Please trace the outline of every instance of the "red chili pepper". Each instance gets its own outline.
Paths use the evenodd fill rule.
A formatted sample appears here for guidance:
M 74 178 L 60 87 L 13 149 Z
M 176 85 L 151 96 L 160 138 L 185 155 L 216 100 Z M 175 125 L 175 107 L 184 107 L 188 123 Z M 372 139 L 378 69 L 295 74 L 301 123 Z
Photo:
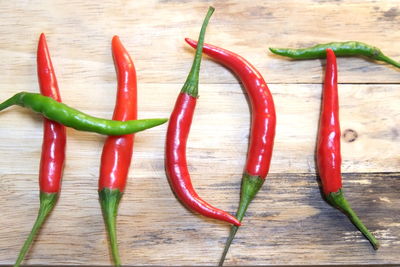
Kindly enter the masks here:
M 40 206 L 37 218 L 30 234 L 24 244 L 21 250 L 14 266 L 19 266 L 28 251 L 33 240 L 40 228 L 56 204 L 61 187 L 61 182 L 65 156 L 66 136 L 66 131 L 64 126 L 56 122 L 44 118 L 44 129 L 40 167 L 39 177 L 40 193 Z M 37 53 L 37 66 L 38 78 L 41 94 L 55 99 L 56 101 L 61 102 L 57 81 L 46 41 L 45 35 L 42 33 L 39 41 Z
M 340 210 L 347 215 L 352 222 L 367 238 L 371 243 L 375 249 L 379 249 L 379 244 L 375 237 L 371 234 L 351 208 L 344 196 L 342 189 L 341 164 L 340 139 L 339 106 L 337 80 L 337 70 L 336 57 L 332 49 L 326 49 L 327 57 L 326 70 L 322 103 L 322 108 L 318 135 L 317 150 L 317 165 L 322 184 L 323 191 L 327 201 L 332 205 Z
M 134 134 L 119 136 L 108 136 L 104 145 L 101 159 L 101 163 L 99 185 L 99 196 L 103 213 L 109 236 L 115 266 L 121 266 L 118 248 L 116 233 L 116 217 L 119 203 L 126 185 L 133 149 Z M 113 116 L 113 120 L 117 120 L 124 121 L 137 119 L 137 84 L 135 67 L 128 53 L 117 36 L 114 36 L 112 43 L 112 49 L 114 61 L 116 68 L 118 84 L 117 97 L 115 108 Z
M 238 76 L 245 88 L 250 100 L 252 116 L 250 139 L 246 164 L 243 176 L 241 190 L 241 198 L 236 216 L 240 222 L 244 216 L 248 206 L 259 190 L 264 182 L 269 170 L 272 154 L 275 134 L 276 118 L 275 109 L 273 99 L 266 83 L 258 70 L 242 57 L 232 52 L 209 44 L 204 44 L 203 52 L 215 60 L 233 71 Z M 219 266 L 222 266 L 230 246 L 238 229 L 238 226 L 232 226 L 230 234 L 220 261 Z M 197 42 L 186 37 L 185 41 L 195 49 Z
M 337 81 L 337 68 L 335 55 L 331 49 L 327 49 L 327 58 L 325 78 L 322 106 L 320 121 L 320 126 L 318 134 L 317 155 L 317 161 L 319 173 L 321 179 L 323 191 L 325 195 L 339 191 L 342 187 L 341 168 L 340 137 L 339 110 Z
M 204 40 L 205 31 L 209 20 L 215 8 L 210 7 L 202 26 L 199 38 L 199 46 L 197 50 L 191 70 L 183 87 L 178 97 L 173 111 L 170 118 L 167 132 L 166 145 L 166 154 L 165 163 L 167 175 L 172 189 L 178 199 L 190 209 L 203 215 L 212 218 L 224 221 L 236 225 L 240 225 L 240 222 L 234 217 L 228 213 L 212 206 L 199 197 L 192 185 L 190 175 L 187 167 L 186 156 L 186 144 L 192 120 L 198 94 L 199 73 L 202 54 L 202 47 Z

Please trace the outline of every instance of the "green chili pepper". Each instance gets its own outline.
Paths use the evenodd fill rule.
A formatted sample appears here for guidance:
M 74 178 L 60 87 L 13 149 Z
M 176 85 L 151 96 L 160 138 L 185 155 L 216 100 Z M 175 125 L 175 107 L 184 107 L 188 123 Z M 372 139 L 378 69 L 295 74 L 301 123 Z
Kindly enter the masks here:
M 307 59 L 326 58 L 326 49 L 330 48 L 334 51 L 336 56 L 362 56 L 376 60 L 385 62 L 394 66 L 400 68 L 400 63 L 384 55 L 380 49 L 364 43 L 355 41 L 348 41 L 346 42 L 333 42 L 324 44 L 320 44 L 310 47 L 298 49 L 282 48 L 269 48 L 271 52 L 283 56 L 289 57 L 295 59 Z
M 21 92 L 16 94 L 12 97 L 0 104 L 0 111 L 13 105 L 17 105 L 29 108 L 40 113 L 47 118 L 72 128 L 83 131 L 94 132 L 106 135 L 123 135 L 141 131 L 163 124 L 168 120 L 164 118 L 122 121 L 109 120 L 90 116 L 53 99 L 36 93 Z

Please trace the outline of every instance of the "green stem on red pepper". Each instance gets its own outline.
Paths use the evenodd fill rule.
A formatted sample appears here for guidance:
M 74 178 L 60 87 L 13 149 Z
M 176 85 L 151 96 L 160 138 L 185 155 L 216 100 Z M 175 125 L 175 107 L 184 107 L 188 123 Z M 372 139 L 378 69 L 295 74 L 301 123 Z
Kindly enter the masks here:
M 325 196 L 327 201 L 333 206 L 337 208 L 343 212 L 350 220 L 360 231 L 370 242 L 375 250 L 376 250 L 380 247 L 379 242 L 375 237 L 367 228 L 363 223 L 361 220 L 353 210 L 350 205 L 347 201 L 343 193 L 341 188 L 338 192 L 333 192 Z
M 202 57 L 202 52 L 205 35 L 206 29 L 209 21 L 214 11 L 214 7 L 209 7 L 208 11 L 204 20 L 199 36 L 199 46 L 196 50 L 195 56 L 193 62 L 191 69 L 181 90 L 181 93 L 185 93 L 195 98 L 198 98 L 199 75 Z
M 115 266 L 120 266 L 121 264 L 118 248 L 116 229 L 116 220 L 118 205 L 126 186 L 133 151 L 134 139 L 133 134 L 118 136 L 110 136 L 105 140 L 102 153 L 101 160 L 99 183 L 98 191 L 104 219 L 109 237 L 111 250 L 113 257 Z M 112 50 L 117 76 L 118 85 L 116 101 L 114 110 L 113 119 L 120 121 L 133 120 L 137 118 L 137 86 L 136 71 L 132 60 L 128 52 L 122 44 L 118 36 L 114 36 L 112 42 Z
M 371 243 L 375 249 L 379 249 L 379 244 L 375 237 L 371 234 L 354 212 L 344 197 L 342 190 L 341 161 L 340 142 L 339 104 L 337 80 L 337 69 L 336 56 L 332 49 L 326 49 L 326 59 L 327 57 L 325 80 L 322 101 L 322 106 L 318 132 L 317 151 L 317 166 L 322 185 L 323 192 L 328 202 L 332 205 L 345 213 L 356 227 L 363 233 Z
M 242 182 L 241 187 L 241 193 L 239 205 L 238 209 L 235 216 L 240 222 L 243 219 L 247 210 L 249 205 L 256 195 L 261 188 L 265 180 L 257 176 L 251 176 L 247 174 L 243 174 Z M 219 265 L 217 266 L 222 266 L 225 260 L 227 253 L 234 238 L 239 228 L 240 227 L 232 225 L 229 236 L 225 244 L 224 250 L 220 259 Z
M 40 228 L 56 204 L 61 187 L 62 174 L 65 158 L 66 136 L 66 131 L 64 126 L 58 123 L 45 118 L 43 121 L 43 139 L 39 173 L 40 201 L 40 206 L 37 218 L 32 229 L 19 254 L 14 266 L 18 267 L 23 260 Z M 61 102 L 61 98 L 56 77 L 46 40 L 45 35 L 41 34 L 39 41 L 37 52 L 37 68 L 38 78 L 41 94 L 53 98 L 57 101 Z
M 31 244 L 32 244 L 34 238 L 37 234 L 43 224 L 50 213 L 53 209 L 56 203 L 58 198 L 58 194 L 54 194 L 54 193 L 49 194 L 41 192 L 40 195 L 40 206 L 39 210 L 38 215 L 29 235 L 20 251 L 19 255 L 14 265 L 14 267 L 19 267 L 29 249 Z
M 116 219 L 119 203 L 121 199 L 123 194 L 120 190 L 116 189 L 104 188 L 99 193 L 99 197 L 103 213 L 103 217 L 105 222 L 110 242 L 112 255 L 114 260 L 114 266 L 121 266 L 121 262 L 119 254 L 118 247 L 116 229 Z

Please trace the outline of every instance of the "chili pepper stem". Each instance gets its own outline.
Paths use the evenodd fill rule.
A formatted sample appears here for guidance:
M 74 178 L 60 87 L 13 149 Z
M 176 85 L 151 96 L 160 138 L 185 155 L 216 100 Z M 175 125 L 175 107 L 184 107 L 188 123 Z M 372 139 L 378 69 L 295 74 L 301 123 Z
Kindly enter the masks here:
M 121 262 L 119 254 L 117 239 L 116 228 L 116 219 L 118 207 L 121 198 L 123 193 L 118 189 L 105 188 L 99 192 L 99 197 L 103 214 L 104 220 L 106 225 L 111 247 L 112 255 L 114 262 L 114 266 L 121 266 Z
M 219 262 L 218 267 L 222 267 L 226 257 L 227 253 L 234 238 L 239 228 L 238 226 L 231 226 L 230 233 L 228 238 L 225 244 L 224 250 Z
M 199 75 L 200 67 L 202 56 L 202 51 L 204 42 L 204 38 L 207 26 L 210 19 L 215 9 L 215 8 L 210 6 L 208 10 L 207 14 L 203 22 L 203 24 L 199 35 L 198 44 L 196 51 L 196 52 L 192 66 L 184 85 L 181 91 L 181 93 L 186 93 L 194 97 L 198 97 L 198 93 Z
M 326 198 L 329 203 L 335 207 L 341 210 L 350 220 L 361 232 L 370 242 L 375 250 L 377 250 L 378 249 L 380 245 L 378 241 L 375 237 L 366 227 L 361 220 L 356 214 L 353 210 L 350 205 L 347 201 L 341 189 L 339 191 L 331 193 L 328 195 L 326 195 Z
M 398 62 L 391 58 L 381 53 L 381 54 L 376 57 L 377 60 L 383 61 L 394 66 L 398 68 L 400 68 L 400 62 Z
M 21 249 L 17 259 L 14 265 L 14 267 L 19 267 L 26 255 L 36 235 L 45 221 L 47 217 L 56 204 L 58 198 L 58 194 L 56 193 L 45 193 L 41 192 L 40 195 L 40 206 L 39 210 L 38 215 L 30 233 L 23 246 Z
M 252 176 L 246 173 L 243 174 L 241 189 L 241 194 L 239 206 L 236 214 L 236 218 L 241 222 L 246 212 L 249 205 L 256 195 L 262 186 L 265 180 L 257 176 Z M 232 226 L 231 229 L 230 234 L 227 240 L 218 266 L 220 267 L 223 266 L 227 253 L 234 238 L 239 228 L 238 226 Z

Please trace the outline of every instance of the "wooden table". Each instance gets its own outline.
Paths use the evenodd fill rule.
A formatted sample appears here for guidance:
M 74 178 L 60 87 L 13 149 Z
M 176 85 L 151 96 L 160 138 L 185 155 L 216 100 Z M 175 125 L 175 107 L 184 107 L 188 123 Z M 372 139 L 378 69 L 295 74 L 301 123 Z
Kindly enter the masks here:
M 194 1 L 149 0 L 145 1 L 20 1 L 0 1 L 0 71 L 0 100 L 20 91 L 38 92 L 35 55 L 39 33 L 46 33 L 64 102 L 92 115 L 111 118 L 114 105 L 116 82 L 110 47 L 111 36 L 118 34 L 134 60 L 138 76 L 139 98 L 139 118 L 168 117 L 191 65 L 194 53 L 183 41 L 184 37 L 196 38 L 208 6 L 212 3 L 216 8 L 207 31 L 206 41 L 234 51 L 252 62 L 264 76 L 275 99 L 278 119 L 274 153 L 269 176 L 264 186 L 252 204 L 227 257 L 226 265 L 237 266 L 262 265 L 272 266 L 329 265 L 365 265 L 370 264 L 400 266 L 400 82 L 400 71 L 388 65 L 359 58 L 339 58 L 339 70 L 344 188 L 348 199 L 357 213 L 382 244 L 381 249 L 374 252 L 368 242 L 342 214 L 322 200 L 315 168 L 314 153 L 325 60 L 293 61 L 268 53 L 268 47 L 297 47 L 332 41 L 357 40 L 373 44 L 395 59 L 400 60 L 400 5 L 398 1 L 289 1 Z M 128 185 L 119 209 L 118 230 L 121 257 L 125 266 L 161 265 L 182 266 L 216 266 L 230 229 L 228 225 L 189 212 L 176 200 L 169 187 L 164 170 L 163 155 L 166 125 L 137 134 Z M 250 114 L 244 93 L 238 81 L 229 71 L 205 57 L 202 63 L 199 100 L 188 143 L 188 160 L 194 186 L 204 199 L 224 210 L 235 212 L 238 203 L 241 174 L 247 151 Z M 110 257 L 97 192 L 99 162 L 104 136 L 68 129 L 67 159 L 64 173 L 62 194 L 56 207 L 37 238 L 25 262 L 29 265 L 61 266 L 66 265 L 110 265 Z M 37 177 L 42 135 L 42 117 L 16 106 L 0 113 L 0 265 L 12 264 L 35 219 L 38 208 L 38 190 Z

